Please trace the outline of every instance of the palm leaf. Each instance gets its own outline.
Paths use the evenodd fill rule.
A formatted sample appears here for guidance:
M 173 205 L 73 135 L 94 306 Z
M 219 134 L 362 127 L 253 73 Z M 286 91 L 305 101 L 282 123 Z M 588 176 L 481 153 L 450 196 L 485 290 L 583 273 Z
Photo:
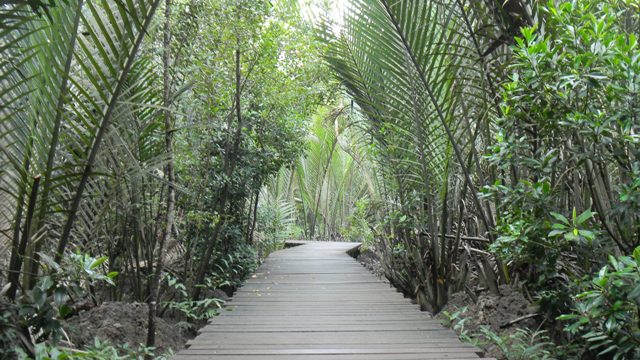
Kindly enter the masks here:
M 418 264 L 428 260 L 432 273 L 423 280 L 433 288 L 426 289 L 436 311 L 446 300 L 446 289 L 442 289 L 436 280 L 446 276 L 450 254 L 441 234 L 447 230 L 459 207 L 450 200 L 460 198 L 451 193 L 450 183 L 457 173 L 461 173 L 486 231 L 490 229 L 492 221 L 485 213 L 483 205 L 477 195 L 473 166 L 479 155 L 476 149 L 479 140 L 477 128 L 487 125 L 469 117 L 468 109 L 483 109 L 487 98 L 482 68 L 477 67 L 478 54 L 456 3 L 434 0 L 409 1 L 369 0 L 353 0 L 350 4 L 340 36 L 330 41 L 331 48 L 327 60 L 359 107 L 369 120 L 369 129 L 379 149 L 379 168 L 395 194 L 388 200 L 392 209 L 397 198 L 403 212 L 413 218 L 416 233 L 428 234 L 413 242 L 409 240 L 408 246 L 429 247 L 428 259 L 422 259 L 424 251 L 408 251 L 409 256 L 419 256 L 410 261 Z
M 16 253 L 16 241 L 22 232 L 26 241 L 37 233 L 39 241 L 29 246 L 32 273 L 37 273 L 37 256 L 39 249 L 47 239 L 58 239 L 56 258 L 58 262 L 72 235 L 75 220 L 78 216 L 87 218 L 101 210 L 91 204 L 85 214 L 77 214 L 91 189 L 98 191 L 89 181 L 96 173 L 94 168 L 100 154 L 100 147 L 114 120 L 128 111 L 121 101 L 136 102 L 144 91 L 130 87 L 127 82 L 139 48 L 149 28 L 159 1 L 125 1 L 108 0 L 85 2 L 78 0 L 61 2 L 43 8 L 47 16 L 34 15 L 31 6 L 33 2 L 17 2 L 0 8 L 2 19 L 0 77 L 2 105 L 0 109 L 0 142 L 3 150 L 0 154 L 0 193 L 3 198 L 3 222 L 14 227 L 13 240 L 14 258 L 26 255 Z M 42 175 L 37 205 L 25 212 L 26 202 L 33 178 Z M 12 261 L 12 269 L 21 267 Z M 24 228 L 23 223 L 33 224 Z

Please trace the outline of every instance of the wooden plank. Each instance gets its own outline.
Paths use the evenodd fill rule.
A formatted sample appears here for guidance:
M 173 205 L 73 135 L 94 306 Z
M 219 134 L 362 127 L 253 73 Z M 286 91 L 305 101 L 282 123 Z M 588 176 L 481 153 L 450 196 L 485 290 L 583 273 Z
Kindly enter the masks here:
M 189 344 L 189 348 L 179 352 L 173 359 L 294 360 L 323 360 L 327 359 L 350 360 L 479 359 L 477 348 L 461 342 L 453 332 L 444 328 L 428 314 L 419 311 L 418 306 L 405 298 L 385 281 L 376 277 L 346 254 L 355 244 L 324 242 L 305 242 L 305 244 L 273 253 L 228 303 L 220 315 L 212 319 Z
M 442 354 L 443 350 L 431 347 L 429 348 L 420 348 L 407 347 L 403 348 L 382 348 L 378 349 L 364 348 L 338 349 L 329 348 L 315 349 L 295 348 L 297 349 L 277 349 L 271 350 L 259 349 L 255 350 L 239 349 L 216 349 L 215 352 L 218 355 L 340 355 L 373 354 Z M 463 347 L 451 347 L 446 350 L 450 353 L 454 353 L 460 355 L 470 355 L 469 348 Z M 197 348 L 199 349 L 189 349 L 183 352 L 186 354 L 207 354 L 211 349 Z
M 267 325 L 251 324 L 242 325 L 238 324 L 212 324 L 200 330 L 201 333 L 212 332 L 245 332 L 249 331 L 262 332 L 309 332 L 313 331 L 326 332 L 364 332 L 368 331 L 372 332 L 389 331 L 416 331 L 439 330 L 441 327 L 437 324 L 410 324 L 401 323 L 379 324 L 323 324 L 314 323 L 310 324 L 289 324 L 275 325 L 271 324 Z
M 227 360 L 416 360 L 439 359 L 457 360 L 478 359 L 478 355 L 473 354 L 444 353 L 428 354 L 376 354 L 354 355 L 350 354 L 342 355 L 254 355 L 220 355 L 205 353 L 207 354 L 185 354 L 179 353 L 172 359 L 181 360 L 202 360 L 206 359 Z M 483 360 L 497 360 L 492 358 Z
M 373 344 L 369 343 L 363 344 L 306 344 L 302 347 L 296 344 L 286 345 L 260 344 L 245 344 L 241 345 L 219 344 L 203 344 L 190 346 L 189 350 L 199 349 L 202 350 L 210 349 L 223 351 L 230 350 L 256 350 L 273 351 L 294 350 L 298 351 L 302 350 L 317 353 L 330 349 L 338 351 L 348 351 L 356 349 L 364 349 L 368 352 L 377 353 L 401 353 L 411 348 L 411 352 L 433 352 L 441 351 L 438 347 L 434 347 L 432 343 L 426 342 L 424 343 L 408 345 L 404 344 Z M 450 348 L 476 349 L 472 345 L 449 342 L 443 342 L 443 344 L 450 344 Z

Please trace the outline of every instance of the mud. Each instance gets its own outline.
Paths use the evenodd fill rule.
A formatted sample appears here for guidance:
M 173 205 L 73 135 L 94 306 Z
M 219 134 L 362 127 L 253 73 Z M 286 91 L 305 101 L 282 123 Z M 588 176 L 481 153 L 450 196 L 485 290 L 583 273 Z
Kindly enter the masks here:
M 368 250 L 364 250 L 358 254 L 356 258 L 358 262 L 359 262 L 369 270 L 377 276 L 381 278 L 385 276 L 385 272 L 383 264 L 382 264 L 379 256 L 375 252 Z
M 466 318 L 465 329 L 471 333 L 478 332 L 481 326 L 485 326 L 496 332 L 502 331 L 511 327 L 526 327 L 533 328 L 537 325 L 535 319 L 530 319 L 519 321 L 512 325 L 507 325 L 512 321 L 531 314 L 535 312 L 535 308 L 525 297 L 525 296 L 510 286 L 504 285 L 500 287 L 501 296 L 497 296 L 488 292 L 484 292 L 478 296 L 478 300 L 474 303 L 466 293 L 462 292 L 452 295 L 448 303 L 443 310 L 452 314 L 465 307 L 468 309 L 460 314 L 460 318 Z M 442 312 L 437 317 L 446 318 Z
M 103 341 L 107 341 L 114 345 L 128 344 L 130 348 L 138 348 L 140 344 L 146 344 L 148 313 L 147 303 L 106 302 L 101 305 L 80 313 L 66 320 L 63 325 L 74 348 L 83 348 L 94 344 L 94 336 Z M 161 318 L 156 318 L 156 354 L 161 354 L 171 349 L 175 351 L 182 349 L 187 340 L 195 336 L 195 332 L 190 324 L 181 322 L 171 323 Z

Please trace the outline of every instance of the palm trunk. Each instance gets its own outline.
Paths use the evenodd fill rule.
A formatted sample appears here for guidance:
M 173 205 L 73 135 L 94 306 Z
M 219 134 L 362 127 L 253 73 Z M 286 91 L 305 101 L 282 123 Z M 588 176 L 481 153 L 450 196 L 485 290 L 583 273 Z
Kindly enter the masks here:
M 14 300 L 19 282 L 20 271 L 25 254 L 27 245 L 30 237 L 30 229 L 37 198 L 39 185 L 41 177 L 39 176 L 34 177 L 28 204 L 26 218 L 21 237 L 18 246 L 14 248 L 12 253 L 10 271 L 8 279 L 11 285 L 8 294 L 9 299 Z M 19 227 L 20 219 L 21 215 L 16 221 L 17 227 Z M 24 278 L 25 283 L 29 283 L 29 277 Z M 19 213 L 22 213 L 22 207 L 20 204 Z M 16 237 L 19 233 L 19 230 L 16 231 Z

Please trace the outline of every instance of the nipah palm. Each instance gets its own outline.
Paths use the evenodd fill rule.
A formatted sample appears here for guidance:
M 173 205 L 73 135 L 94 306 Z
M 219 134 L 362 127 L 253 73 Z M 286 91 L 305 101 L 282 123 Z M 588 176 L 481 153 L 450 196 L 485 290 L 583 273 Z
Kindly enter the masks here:
M 0 42 L 2 54 L 0 62 L 0 145 L 0 189 L 2 193 L 2 222 L 10 225 L 12 230 L 2 235 L 12 246 L 10 296 L 15 296 L 21 268 L 24 272 L 23 287 L 33 287 L 38 270 L 39 253 L 43 249 L 54 249 L 54 258 L 59 262 L 68 246 L 74 239 L 83 238 L 75 225 L 79 217 L 94 216 L 86 213 L 99 211 L 99 207 L 83 206 L 91 197 L 92 180 L 98 177 L 96 166 L 101 153 L 101 146 L 116 122 L 131 111 L 131 104 L 138 103 L 140 87 L 130 87 L 129 78 L 142 42 L 151 25 L 154 13 L 159 4 L 159 0 L 111 1 L 59 1 L 35 13 L 29 1 L 18 1 L 0 8 L 2 27 Z
M 415 290 L 423 305 L 437 311 L 445 304 L 455 274 L 453 263 L 458 251 L 459 241 L 447 241 L 451 232 L 487 235 L 493 221 L 490 209 L 478 196 L 476 164 L 479 155 L 476 149 L 486 130 L 487 96 L 485 77 L 470 35 L 466 30 L 463 13 L 465 8 L 456 2 L 423 1 L 356 0 L 350 2 L 340 35 L 331 41 L 331 51 L 327 59 L 348 91 L 366 117 L 377 148 L 379 166 L 387 183 L 392 184 L 391 195 L 386 201 L 395 203 L 400 215 L 389 220 L 396 235 L 387 248 L 393 248 L 398 240 L 408 254 L 406 266 L 415 269 L 415 273 L 402 276 L 408 287 Z M 472 224 L 459 215 L 461 206 L 474 209 L 480 222 Z

